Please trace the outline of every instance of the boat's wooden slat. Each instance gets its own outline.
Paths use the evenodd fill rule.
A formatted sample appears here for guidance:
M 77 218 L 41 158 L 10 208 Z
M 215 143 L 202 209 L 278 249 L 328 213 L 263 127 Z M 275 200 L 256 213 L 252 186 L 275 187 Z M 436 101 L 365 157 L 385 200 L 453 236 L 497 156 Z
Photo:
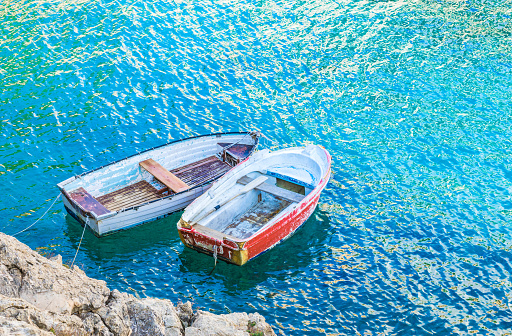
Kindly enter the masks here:
M 115 196 L 103 199 L 102 197 L 102 201 L 104 201 L 110 202 L 117 201 L 135 199 L 140 197 L 142 195 L 151 194 L 151 195 L 155 194 L 156 195 L 152 190 L 144 189 L 135 189 L 129 188 L 131 189 L 126 189 L 125 188 L 124 193 L 115 195 Z
M 168 187 L 172 190 L 177 193 L 186 190 L 190 188 L 189 186 L 177 177 L 177 176 L 170 172 L 158 163 L 152 159 L 147 159 L 147 160 L 139 162 L 140 166 L 145 169 L 151 174 L 159 181 Z
M 201 178 L 194 181 L 194 184 L 199 185 L 205 182 L 213 180 L 218 177 L 222 176 L 227 170 L 223 171 L 220 171 L 213 175 L 206 176 L 202 176 Z
M 155 190 L 155 189 L 152 185 L 145 181 L 140 181 L 138 182 L 133 184 L 105 195 L 96 198 L 99 200 L 104 201 L 105 201 L 110 198 L 117 197 L 115 196 L 122 195 L 127 195 L 130 190 L 136 192 L 141 190 L 148 191 L 152 192 L 151 191 Z
M 270 184 L 266 183 L 262 183 L 257 187 L 255 189 L 266 192 L 275 196 L 294 202 L 298 203 L 302 201 L 305 196 Z M 245 185 L 251 182 L 254 179 L 245 176 L 241 178 L 236 182 Z
M 138 193 L 137 194 L 127 198 L 128 197 L 118 197 L 106 200 L 102 200 L 102 204 L 106 204 L 110 205 L 120 203 L 134 203 L 148 199 L 159 198 L 158 196 L 152 193 L 142 191 Z
M 197 178 L 190 182 L 194 185 L 199 185 L 206 182 L 216 179 L 216 178 L 221 176 L 225 173 L 221 171 L 222 172 L 218 172 L 215 174 L 203 176 Z
M 142 189 L 136 189 L 128 188 L 124 190 L 124 193 L 115 195 L 116 196 L 101 199 L 102 202 L 110 202 L 108 203 L 115 202 L 126 201 L 135 200 L 142 197 L 146 197 L 150 195 L 154 195 L 157 196 L 152 190 Z
M 170 172 L 177 176 L 189 170 L 203 165 L 209 162 L 213 162 L 217 160 L 218 162 L 218 158 L 214 156 L 211 156 L 196 162 L 183 166 L 173 170 Z
M 197 185 L 208 180 L 214 179 L 221 176 L 232 167 L 220 161 L 213 163 L 204 169 L 197 171 L 195 175 L 192 175 L 184 177 L 188 184 Z
M 157 192 L 157 190 L 150 184 L 144 180 L 99 197 L 96 199 L 108 209 L 112 211 L 117 211 L 121 209 L 139 205 L 162 197 Z
M 231 168 L 231 166 L 223 162 L 215 156 L 212 156 L 207 158 L 200 161 L 198 161 L 203 163 L 197 165 L 194 163 L 170 171 L 178 177 L 188 185 L 192 187 L 217 178 L 221 176 Z
M 141 195 L 141 197 L 134 199 L 127 200 L 113 201 L 105 204 L 106 207 L 112 210 L 113 208 L 126 207 L 138 205 L 153 200 L 160 198 L 153 195 Z
M 138 204 L 160 198 L 154 195 L 144 195 L 142 194 L 135 198 L 116 200 L 110 203 L 109 202 L 109 207 L 113 207 L 124 206 L 131 204 Z
M 225 174 L 231 168 L 227 167 L 222 167 L 221 169 L 217 170 L 210 175 L 202 176 L 200 180 L 195 181 L 195 183 L 200 184 L 209 180 L 211 180 L 219 177 Z
M 284 209 L 292 203 L 287 200 L 273 197 L 258 202 L 244 213 L 241 217 L 234 221 L 222 230 L 222 232 L 238 238 L 239 239 L 244 239 L 248 238 L 254 234 L 271 220 Z

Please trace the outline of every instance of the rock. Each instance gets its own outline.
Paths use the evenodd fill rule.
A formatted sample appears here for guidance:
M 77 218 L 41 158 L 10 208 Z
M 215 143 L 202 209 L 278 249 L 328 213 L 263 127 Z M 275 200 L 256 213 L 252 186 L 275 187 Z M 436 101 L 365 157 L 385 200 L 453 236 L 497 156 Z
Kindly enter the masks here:
M 110 295 L 108 300 L 105 306 L 100 308 L 96 312 L 106 326 L 114 335 L 125 336 L 130 335 L 131 331 L 130 318 L 128 314 L 128 309 L 126 305 L 127 302 L 134 299 L 133 296 L 126 293 L 122 293 L 117 290 L 113 290 Z
M 236 313 L 221 315 L 217 315 L 207 312 L 199 311 L 191 327 L 185 328 L 185 336 L 208 336 L 212 335 L 227 336 L 250 336 L 258 333 L 263 336 L 275 336 L 275 334 L 270 326 L 265 322 L 263 317 L 257 313 L 250 314 L 244 313 Z
M 191 302 L 188 302 L 184 303 L 179 303 L 176 308 L 177 308 L 178 315 L 184 326 L 185 327 L 187 327 L 191 325 L 192 320 L 194 316 L 194 312 L 193 311 Z
M 52 261 L 58 264 L 58 265 L 62 265 L 62 256 L 60 255 L 54 255 L 56 256 L 49 257 L 48 260 Z
M 79 315 L 82 320 L 84 325 L 84 328 L 88 335 L 112 336 L 114 335 L 105 325 L 101 318 L 98 314 L 91 312 L 87 312 Z
M 36 327 L 25 322 L 15 320 L 6 318 L 0 316 L 0 336 L 55 336 L 55 334 L 40 329 Z
M 105 282 L 87 277 L 83 271 L 75 269 L 71 271 L 56 262 L 46 259 L 12 237 L 0 233 L 0 280 L 0 293 L 10 297 L 19 297 L 39 308 L 57 313 L 69 314 L 96 309 L 102 307 L 109 296 L 110 291 L 106 286 Z
M 171 336 L 260 335 L 275 335 L 271 328 L 260 314 L 235 313 L 217 316 L 213 314 L 200 311 L 194 314 L 191 303 L 181 303 L 176 307 L 168 300 L 149 298 L 140 299 L 117 290 L 110 291 L 104 282 L 87 277 L 84 271 L 75 266 L 71 269 L 62 265 L 62 257 L 58 256 L 47 259 L 12 237 L 0 233 L 0 336 L 6 335 L 62 335 L 84 336 L 88 335 L 111 336 Z
M 10 298 L 0 294 L 0 317 L 9 321 L 16 321 L 14 325 L 23 326 L 31 330 L 35 328 L 40 330 L 42 334 L 46 334 L 42 331 L 64 334 L 83 335 L 87 334 L 81 319 L 74 315 L 64 315 L 42 310 L 34 306 L 22 299 L 14 298 Z M 0 326 L 4 326 L 1 322 Z
M 140 300 L 135 300 L 128 302 L 128 310 L 131 322 L 131 329 L 134 334 L 139 335 L 170 336 L 183 336 L 184 329 L 176 310 L 173 305 L 169 300 L 147 298 Z

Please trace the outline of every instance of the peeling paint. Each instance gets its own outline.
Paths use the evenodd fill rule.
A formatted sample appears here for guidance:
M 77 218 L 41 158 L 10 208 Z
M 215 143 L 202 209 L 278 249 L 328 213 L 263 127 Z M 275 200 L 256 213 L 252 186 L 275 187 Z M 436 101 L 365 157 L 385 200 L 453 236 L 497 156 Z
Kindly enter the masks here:
M 219 259 L 240 265 L 268 250 L 289 237 L 310 217 L 318 203 L 321 192 L 329 181 L 331 158 L 326 150 L 317 146 L 309 146 L 305 148 L 292 148 L 271 153 L 267 152 L 260 152 L 236 167 L 214 184 L 208 193 L 200 197 L 186 209 L 178 225 L 180 237 L 186 246 L 213 256 L 215 246 L 222 247 L 222 253 L 218 253 Z M 316 181 L 312 189 L 306 188 L 306 195 L 300 197 L 301 201 L 282 203 L 277 195 L 268 194 L 276 188 L 277 179 L 267 179 L 273 186 L 253 190 L 242 196 L 237 195 L 244 189 L 237 181 L 244 178 L 254 179 L 258 176 L 264 175 L 270 168 L 277 169 L 285 166 L 288 173 L 293 162 L 308 174 L 291 172 L 292 178 L 287 180 L 292 184 L 294 179 L 299 179 L 309 175 L 311 179 L 305 183 Z M 279 173 L 280 179 L 288 179 L 282 169 Z M 314 164 L 306 165 L 314 159 Z M 238 248 L 233 248 L 236 243 Z

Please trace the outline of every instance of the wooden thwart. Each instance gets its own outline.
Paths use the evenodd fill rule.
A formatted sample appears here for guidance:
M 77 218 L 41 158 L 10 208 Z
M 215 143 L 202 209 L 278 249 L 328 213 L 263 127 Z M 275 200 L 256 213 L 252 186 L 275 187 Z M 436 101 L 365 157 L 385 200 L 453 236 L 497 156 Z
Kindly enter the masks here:
M 99 216 L 111 212 L 107 208 L 102 205 L 98 200 L 91 195 L 82 187 L 81 187 L 69 193 L 69 197 L 81 206 L 84 210 L 92 212 Z
M 176 176 L 163 167 L 158 163 L 152 159 L 148 159 L 139 163 L 140 166 L 145 169 L 151 174 L 160 182 L 176 193 L 189 189 L 190 187 L 180 179 Z
M 275 196 L 294 202 L 298 203 L 302 201 L 305 196 L 292 191 L 287 190 L 265 182 L 254 188 L 255 189 L 266 192 Z M 236 182 L 246 186 L 249 183 L 255 179 L 245 176 L 241 178 Z

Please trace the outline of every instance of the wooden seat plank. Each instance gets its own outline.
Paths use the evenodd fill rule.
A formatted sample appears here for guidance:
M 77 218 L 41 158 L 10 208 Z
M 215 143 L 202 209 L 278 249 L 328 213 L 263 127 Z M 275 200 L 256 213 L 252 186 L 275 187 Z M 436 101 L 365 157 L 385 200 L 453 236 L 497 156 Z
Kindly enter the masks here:
M 91 195 L 82 187 L 70 192 L 68 194 L 71 199 L 79 204 L 84 210 L 92 212 L 99 216 L 105 214 L 110 213 L 110 211 L 105 207 L 95 198 Z
M 254 147 L 254 145 L 239 144 L 225 143 L 219 143 L 217 144 L 223 148 L 227 148 L 227 150 L 230 154 L 239 159 L 242 160 L 249 156 L 249 155 L 252 151 Z
M 255 189 L 266 192 L 275 196 L 294 202 L 298 203 L 303 200 L 305 196 L 276 186 L 265 182 L 258 185 Z M 246 185 L 255 179 L 245 176 L 241 178 L 236 182 L 245 185 Z
M 189 189 L 190 187 L 176 176 L 163 167 L 151 158 L 146 160 L 139 163 L 140 166 L 145 169 L 151 174 L 160 182 L 176 193 Z

